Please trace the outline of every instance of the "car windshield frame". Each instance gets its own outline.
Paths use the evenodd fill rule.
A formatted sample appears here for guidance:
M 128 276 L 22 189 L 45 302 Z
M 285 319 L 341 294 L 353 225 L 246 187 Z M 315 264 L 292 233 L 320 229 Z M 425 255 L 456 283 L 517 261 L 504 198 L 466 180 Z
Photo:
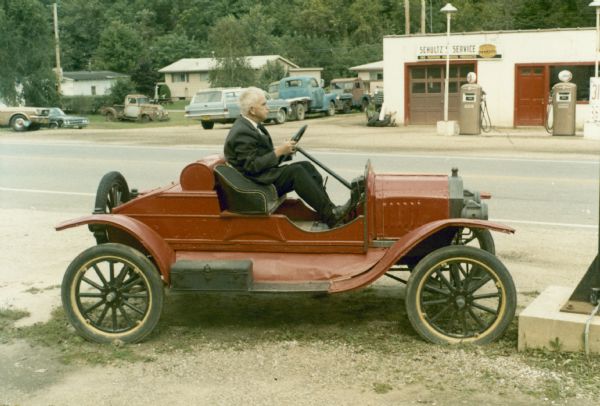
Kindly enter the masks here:
M 50 108 L 49 111 L 49 115 L 54 116 L 66 116 L 66 113 L 59 108 L 57 107 L 53 108 Z

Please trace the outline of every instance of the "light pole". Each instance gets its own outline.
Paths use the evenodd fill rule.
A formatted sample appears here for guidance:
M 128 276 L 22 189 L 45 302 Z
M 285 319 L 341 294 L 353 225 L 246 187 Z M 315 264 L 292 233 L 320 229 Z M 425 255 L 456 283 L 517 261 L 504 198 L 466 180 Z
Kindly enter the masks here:
M 440 11 L 446 14 L 447 18 L 447 25 L 446 48 L 447 53 L 446 56 L 445 88 L 444 97 L 444 121 L 448 123 L 448 103 L 449 81 L 450 50 L 450 40 L 451 18 L 452 14 L 456 13 L 457 9 L 448 2 Z
M 590 78 L 589 109 L 589 119 L 584 122 L 584 138 L 600 140 L 600 80 L 598 76 L 599 72 L 600 36 L 600 0 L 595 0 L 589 3 L 589 6 L 596 8 L 596 28 L 595 61 L 595 76 Z
M 595 72 L 595 77 L 598 78 L 598 57 L 600 50 L 600 0 L 595 0 L 589 3 L 589 7 L 595 7 L 596 11 L 596 39 Z

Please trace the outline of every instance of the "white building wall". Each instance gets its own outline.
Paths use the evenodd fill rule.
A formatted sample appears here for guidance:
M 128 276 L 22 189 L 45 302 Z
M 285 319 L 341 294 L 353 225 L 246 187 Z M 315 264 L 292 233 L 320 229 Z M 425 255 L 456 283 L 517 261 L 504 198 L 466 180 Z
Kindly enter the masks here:
M 493 126 L 513 126 L 515 99 L 515 65 L 520 64 L 584 62 L 592 63 L 595 58 L 595 29 L 587 29 L 472 33 L 451 34 L 450 45 L 483 44 L 495 44 L 498 53 L 502 55 L 502 59 L 491 59 L 463 60 L 467 62 L 477 61 L 478 82 L 487 94 L 487 103 Z M 446 34 L 431 34 L 429 35 L 399 36 L 385 37 L 383 42 L 384 58 L 384 87 L 386 108 L 397 113 L 397 121 L 403 122 L 405 115 L 404 97 L 405 73 L 405 63 L 431 63 L 431 60 L 418 60 L 418 50 L 420 46 L 446 46 Z M 588 113 L 588 104 L 577 104 L 577 127 L 582 127 Z
M 63 95 L 68 96 L 88 96 L 92 95 L 92 86 L 96 86 L 96 95 L 104 95 L 109 93 L 112 84 L 117 81 L 107 80 L 83 81 L 74 81 L 69 79 L 65 79 L 61 84 L 61 90 Z

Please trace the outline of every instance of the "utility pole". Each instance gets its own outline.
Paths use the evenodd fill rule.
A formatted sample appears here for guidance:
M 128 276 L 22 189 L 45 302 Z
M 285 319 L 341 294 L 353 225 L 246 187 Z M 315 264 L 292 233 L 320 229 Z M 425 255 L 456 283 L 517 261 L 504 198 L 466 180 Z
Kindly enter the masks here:
M 408 35 L 410 34 L 410 5 L 409 0 L 404 0 L 405 18 L 405 34 Z
M 421 34 L 425 34 L 426 32 L 426 0 L 421 0 Z
M 57 87 L 57 91 L 60 96 L 61 93 L 62 69 L 61 70 L 60 56 L 59 35 L 58 28 L 57 5 L 57 3 L 53 3 L 54 33 L 55 31 L 55 42 L 56 64 Z

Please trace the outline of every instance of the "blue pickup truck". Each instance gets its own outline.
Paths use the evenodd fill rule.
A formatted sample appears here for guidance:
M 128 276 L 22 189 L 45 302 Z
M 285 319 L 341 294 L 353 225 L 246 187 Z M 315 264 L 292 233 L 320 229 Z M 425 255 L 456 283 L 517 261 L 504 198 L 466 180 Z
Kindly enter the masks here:
M 337 95 L 333 93 L 325 93 L 323 87 L 314 77 L 308 76 L 294 76 L 281 79 L 279 82 L 274 82 L 269 85 L 269 92 L 272 96 L 287 100 L 290 104 L 291 112 L 287 117 L 291 120 L 303 120 L 306 113 L 325 113 L 330 116 L 334 115 L 336 111 L 336 107 Z
M 185 108 L 185 118 L 200 120 L 201 124 L 204 129 L 212 129 L 215 123 L 233 123 L 240 114 L 240 110 L 239 97 L 244 88 L 212 88 L 199 91 L 195 94 L 190 103 Z M 265 94 L 269 110 L 269 114 L 266 120 L 279 124 L 283 124 L 286 120 L 290 111 L 290 103 L 284 100 L 278 99 L 273 99 L 270 95 Z

